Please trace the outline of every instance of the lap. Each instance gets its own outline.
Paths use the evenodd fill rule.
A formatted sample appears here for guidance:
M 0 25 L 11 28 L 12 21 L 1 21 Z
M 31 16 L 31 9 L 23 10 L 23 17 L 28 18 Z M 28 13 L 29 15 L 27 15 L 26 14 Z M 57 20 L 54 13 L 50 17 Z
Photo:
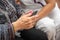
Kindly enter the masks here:
M 34 28 L 33 28 L 29 30 L 26 30 L 22 31 L 21 35 L 24 40 L 48 40 L 47 34 L 44 32 L 40 30 L 38 30 Z

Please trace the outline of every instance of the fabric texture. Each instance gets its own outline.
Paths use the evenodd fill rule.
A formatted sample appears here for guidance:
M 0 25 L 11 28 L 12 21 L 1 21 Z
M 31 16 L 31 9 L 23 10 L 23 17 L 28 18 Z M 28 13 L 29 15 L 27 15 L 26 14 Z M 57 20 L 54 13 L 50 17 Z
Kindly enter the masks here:
M 3 11 L 1 8 L 0 10 L 0 40 L 14 40 L 15 36 L 14 38 L 15 33 L 14 35 L 14 30 L 9 18 L 9 16 L 8 16 L 6 11 Z
M 14 40 L 15 38 L 14 30 L 13 27 L 12 22 L 16 21 L 17 19 L 16 11 L 12 4 L 8 1 L 10 0 L 0 0 L 0 40 Z

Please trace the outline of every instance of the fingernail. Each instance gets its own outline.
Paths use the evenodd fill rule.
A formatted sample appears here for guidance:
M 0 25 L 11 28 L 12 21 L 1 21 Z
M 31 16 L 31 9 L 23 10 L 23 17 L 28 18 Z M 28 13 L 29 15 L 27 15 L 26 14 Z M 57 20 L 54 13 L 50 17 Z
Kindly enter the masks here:
M 30 10 L 29 14 L 32 14 L 33 12 L 34 11 Z

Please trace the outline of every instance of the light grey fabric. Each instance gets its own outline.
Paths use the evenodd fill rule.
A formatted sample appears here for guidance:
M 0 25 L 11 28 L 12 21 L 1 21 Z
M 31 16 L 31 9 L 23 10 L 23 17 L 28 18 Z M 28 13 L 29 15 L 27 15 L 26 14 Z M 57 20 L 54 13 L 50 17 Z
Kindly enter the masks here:
M 56 28 L 56 40 L 60 40 L 60 26 L 59 24 Z
M 34 10 L 32 11 L 39 10 L 42 8 L 42 5 L 37 3 L 34 3 L 34 0 L 21 0 L 26 6 L 25 10 L 23 11 Z M 38 2 L 45 2 L 42 0 L 35 0 Z M 44 3 L 43 3 L 44 5 L 46 4 Z

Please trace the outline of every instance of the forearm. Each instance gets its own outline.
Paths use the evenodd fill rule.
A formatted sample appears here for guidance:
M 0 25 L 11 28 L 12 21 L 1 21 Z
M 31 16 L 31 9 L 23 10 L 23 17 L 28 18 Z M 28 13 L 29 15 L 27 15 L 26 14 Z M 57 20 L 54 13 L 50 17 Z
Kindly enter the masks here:
M 48 15 L 51 10 L 55 7 L 55 2 L 47 2 L 47 4 L 38 12 L 39 18 L 40 19 Z

